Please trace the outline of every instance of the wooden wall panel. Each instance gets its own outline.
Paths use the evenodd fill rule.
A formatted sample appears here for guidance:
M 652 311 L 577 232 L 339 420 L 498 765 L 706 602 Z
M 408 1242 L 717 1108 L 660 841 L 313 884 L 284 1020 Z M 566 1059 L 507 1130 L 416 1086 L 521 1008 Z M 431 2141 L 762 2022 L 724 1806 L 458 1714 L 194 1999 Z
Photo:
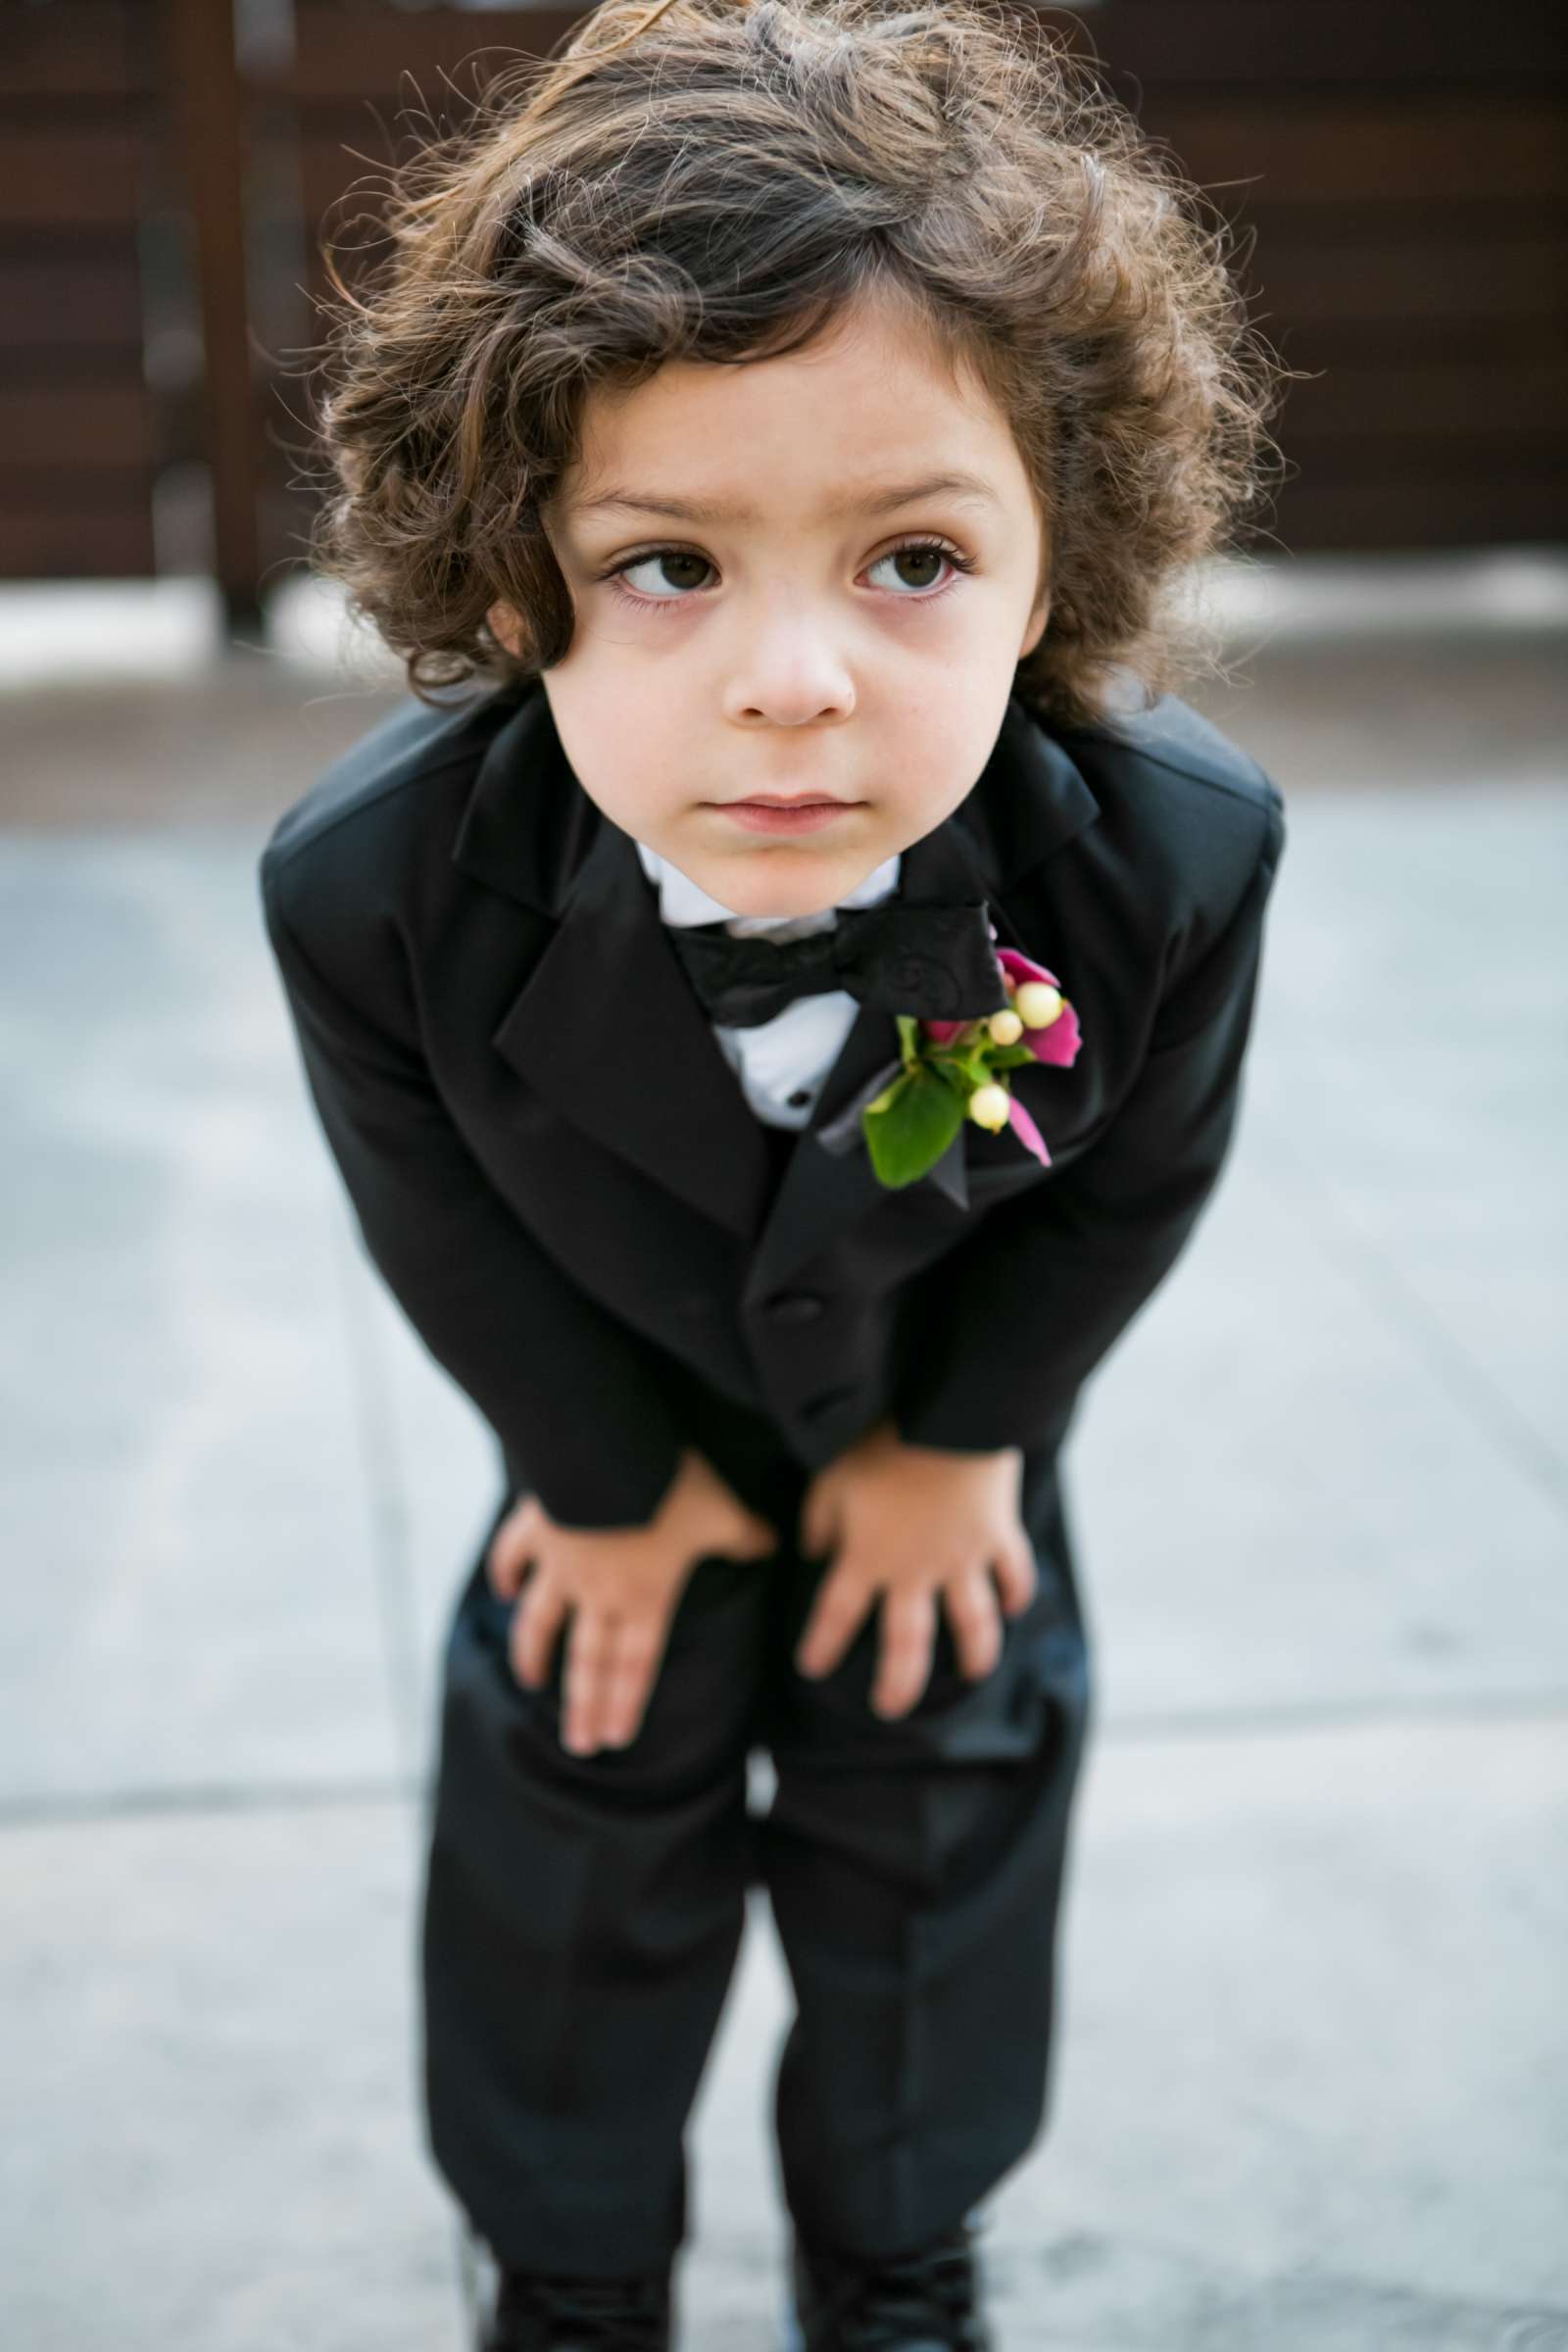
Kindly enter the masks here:
M 1562 0 L 1498 0 L 1482 14 L 1467 0 L 1103 0 L 1077 19 L 1111 68 L 1164 90 L 1200 85 L 1239 93 L 1269 93 L 1306 85 L 1337 94 L 1375 84 L 1405 90 L 1458 86 L 1468 91 L 1562 76 L 1566 58 Z M 1070 13 L 1044 8 L 1041 16 L 1073 28 Z
M 1418 362 L 1364 359 L 1329 367 L 1318 379 L 1295 383 L 1291 391 L 1292 437 L 1295 447 L 1339 443 L 1376 445 L 1386 457 L 1391 447 L 1416 451 L 1458 442 L 1486 449 L 1501 463 L 1518 444 L 1548 443 L 1568 416 L 1568 354 L 1519 360 L 1503 368 L 1473 356 L 1440 368 Z
M 255 47 L 220 60 L 234 0 L 31 0 L 5 10 L 0 107 L 0 570 L 110 572 L 153 564 L 153 484 L 159 465 L 205 450 L 214 463 L 218 563 L 232 612 L 254 599 L 274 566 L 299 560 L 313 493 L 299 478 L 311 353 L 325 323 L 315 310 L 321 223 L 375 258 L 379 177 L 427 117 L 461 122 L 478 84 L 518 58 L 560 45 L 579 11 L 401 6 L 390 0 L 293 0 L 293 49 Z M 1302 379 L 1290 384 L 1275 429 L 1291 470 L 1262 545 L 1396 548 L 1568 537 L 1561 418 L 1568 408 L 1568 8 L 1559 0 L 1500 0 L 1479 21 L 1469 0 L 1087 0 L 1041 15 L 1068 48 L 1099 59 L 1103 78 L 1234 223 L 1237 269 L 1257 326 Z M 205 406 L 190 375 L 197 317 L 206 322 Z M 283 22 L 290 0 L 266 0 L 268 22 Z
M 1482 22 L 1466 0 L 1087 0 L 1080 9 L 1041 6 L 1036 12 L 1054 36 L 1077 53 L 1099 55 L 1112 70 L 1169 89 L 1196 87 L 1272 92 L 1305 85 L 1336 93 L 1368 85 L 1474 90 L 1562 78 L 1568 45 L 1560 0 L 1499 0 Z M 486 48 L 546 52 L 580 18 L 580 9 L 394 7 L 386 0 L 295 0 L 299 56 L 279 76 L 306 104 L 390 92 L 406 67 L 422 80 Z
M 0 144 L 0 233 L 38 232 L 48 235 L 65 232 L 106 230 L 119 239 L 133 235 L 140 200 L 142 144 L 137 132 L 116 124 L 36 122 L 37 108 L 29 125 L 11 121 Z
M 1110 0 L 1092 16 L 1110 85 L 1201 186 L 1237 230 L 1236 265 L 1254 323 L 1303 379 L 1290 382 L 1274 430 L 1291 469 L 1260 546 L 1393 549 L 1568 537 L 1561 422 L 1568 406 L 1568 13 L 1554 0 L 1502 0 L 1479 19 L 1467 0 L 1367 8 L 1348 0 Z
M 6 12 L 0 106 L 0 577 L 143 575 L 155 566 L 154 492 L 159 434 L 146 365 L 142 252 L 150 149 L 157 118 L 157 13 L 150 0 L 37 0 Z
M 1434 239 L 1416 224 L 1379 221 L 1376 234 L 1344 235 L 1303 223 L 1297 235 L 1260 234 L 1258 248 L 1264 259 L 1244 271 L 1257 322 L 1280 318 L 1293 330 L 1310 330 L 1322 351 L 1333 341 L 1366 349 L 1374 340 L 1407 352 L 1451 350 L 1455 335 L 1483 337 L 1492 352 L 1561 349 L 1564 308 L 1562 251 L 1542 228 L 1471 223 L 1453 235 Z
M 147 399 L 141 382 L 117 369 L 97 379 L 48 380 L 15 374 L 0 383 L 0 451 L 26 450 L 30 465 L 86 478 L 104 470 L 128 475 L 148 466 L 153 453 Z
M 53 490 L 46 495 L 37 480 L 0 473 L 0 579 L 99 578 L 143 578 L 156 570 L 156 544 L 145 477 L 140 471 L 121 482 L 94 481 L 89 501 Z
M 139 282 L 119 254 L 94 252 L 90 246 L 46 258 L 34 248 L 30 253 L 0 253 L 0 355 L 12 368 L 26 367 L 36 377 L 48 373 L 58 355 L 63 363 L 79 355 L 114 353 L 126 376 L 141 369 L 143 320 Z
M 100 100 L 115 108 L 131 99 L 151 100 L 157 85 L 157 43 L 150 38 L 152 11 L 143 0 L 29 0 L 29 4 L 6 9 L 4 92 L 8 101 L 46 99 L 74 110 Z
M 1481 93 L 1469 98 L 1408 90 L 1366 95 L 1315 93 L 1222 105 L 1211 93 L 1199 102 L 1168 91 L 1145 103 L 1144 124 L 1169 143 L 1183 166 L 1226 213 L 1263 198 L 1278 211 L 1295 207 L 1304 216 L 1353 207 L 1382 216 L 1409 208 L 1476 209 L 1483 215 L 1520 206 L 1560 207 L 1568 200 L 1568 153 L 1562 103 L 1548 94 Z
M 1387 466 L 1361 475 L 1346 465 L 1332 473 L 1308 466 L 1293 497 L 1291 537 L 1280 530 L 1260 535 L 1250 553 L 1266 555 L 1307 548 L 1335 552 L 1372 549 L 1421 551 L 1559 540 L 1562 514 L 1568 508 L 1568 473 L 1559 443 L 1519 474 L 1490 462 L 1483 472 L 1448 477 L 1428 468 L 1414 481 L 1389 472 Z
M 259 66 L 253 77 L 257 87 L 287 99 L 310 116 L 330 112 L 364 121 L 367 102 L 424 103 L 437 112 L 448 76 L 458 85 L 447 97 L 472 96 L 476 71 L 481 80 L 519 52 L 544 55 L 579 22 L 582 10 L 550 8 L 468 11 L 438 6 L 399 12 L 376 0 L 367 7 L 344 5 L 341 0 L 294 0 L 294 55 L 278 64 Z
M 1291 470 L 1273 510 L 1274 538 L 1294 547 L 1408 547 L 1568 536 L 1559 437 L 1568 397 L 1568 298 L 1563 260 L 1568 212 L 1568 13 L 1554 0 L 1506 0 L 1479 26 L 1469 0 L 1426 0 L 1375 9 L 1353 0 L 1105 0 L 1103 7 L 1040 12 L 1069 49 L 1098 58 L 1104 80 L 1235 225 L 1236 265 L 1255 324 L 1301 379 L 1289 384 L 1274 429 Z M 575 22 L 574 12 L 391 10 L 380 0 L 296 0 L 297 56 L 270 87 L 295 111 L 313 296 L 323 284 L 315 251 L 322 228 L 376 259 L 379 175 L 427 114 L 459 122 L 476 82 L 527 50 L 544 52 Z

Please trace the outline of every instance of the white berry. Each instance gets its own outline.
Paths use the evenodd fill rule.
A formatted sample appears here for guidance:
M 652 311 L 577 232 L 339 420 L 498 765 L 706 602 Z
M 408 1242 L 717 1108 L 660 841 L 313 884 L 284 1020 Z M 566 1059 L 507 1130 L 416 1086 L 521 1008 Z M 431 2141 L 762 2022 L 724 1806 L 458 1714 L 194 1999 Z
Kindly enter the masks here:
M 990 1015 L 987 1023 L 992 1040 L 999 1045 L 1005 1047 L 1016 1043 L 1022 1034 L 1024 1023 L 1015 1010 L 1004 1009 Z
M 1025 1026 L 1032 1029 L 1041 1029 L 1051 1026 L 1059 1016 L 1063 1006 L 1063 998 L 1057 988 L 1042 982 L 1027 982 L 1018 988 L 1014 1001 L 1015 1008 Z
M 969 1098 L 967 1108 L 968 1116 L 981 1126 L 992 1131 L 998 1131 L 1009 1122 L 1009 1095 L 1000 1084 L 986 1083 L 977 1088 Z

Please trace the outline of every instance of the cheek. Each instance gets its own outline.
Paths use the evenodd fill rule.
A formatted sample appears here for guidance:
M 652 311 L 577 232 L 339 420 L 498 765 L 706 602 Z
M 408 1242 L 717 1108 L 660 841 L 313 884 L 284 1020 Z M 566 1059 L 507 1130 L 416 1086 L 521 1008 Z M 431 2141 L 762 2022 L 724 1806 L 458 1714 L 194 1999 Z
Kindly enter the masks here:
M 552 672 L 545 676 L 552 715 L 567 760 L 591 799 L 624 829 L 646 838 L 660 811 L 665 819 L 691 798 L 695 788 L 689 763 L 682 760 L 682 730 L 647 710 L 645 698 L 615 691 L 584 669 L 570 677 Z
M 923 670 L 914 686 L 899 695 L 890 712 L 887 762 L 907 802 L 938 802 L 948 797 L 930 822 L 938 822 L 956 794 L 965 796 L 990 758 L 1002 721 L 1012 670 L 990 677 L 987 664 L 962 664 Z

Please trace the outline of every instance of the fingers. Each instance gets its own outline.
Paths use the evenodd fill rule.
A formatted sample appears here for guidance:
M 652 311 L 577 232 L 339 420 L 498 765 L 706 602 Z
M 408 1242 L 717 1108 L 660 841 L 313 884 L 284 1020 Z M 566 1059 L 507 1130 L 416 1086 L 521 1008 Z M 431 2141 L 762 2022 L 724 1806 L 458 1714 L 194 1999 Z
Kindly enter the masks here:
M 637 1735 L 663 1653 L 666 1626 L 659 1622 L 644 1619 L 615 1621 L 612 1641 L 602 1669 L 596 1725 L 597 1741 L 608 1746 L 627 1745 Z
M 668 1617 L 614 1618 L 583 1609 L 575 1614 L 568 1640 L 567 1660 L 564 1684 L 562 1743 L 574 1754 L 629 1744 L 638 1732 L 665 1645 Z
M 841 1567 L 833 1572 L 820 1588 L 807 1628 L 795 1651 L 795 1662 L 800 1672 L 808 1676 L 824 1675 L 836 1667 L 851 1644 L 874 1598 L 874 1590 L 858 1576 Z
M 1003 1630 L 997 1595 L 989 1578 L 975 1570 L 953 1581 L 944 1591 L 945 1607 L 953 1633 L 960 1671 L 968 1678 L 979 1680 L 993 1672 L 1002 1655 Z
M 611 1642 L 610 1621 L 581 1605 L 574 1612 L 568 1643 L 562 1703 L 562 1743 L 573 1753 L 593 1753 L 599 1744 L 597 1724 Z
M 524 1571 L 537 1539 L 538 1506 L 536 1497 L 529 1495 L 504 1519 L 491 1542 L 486 1557 L 486 1575 L 496 1597 L 503 1600 L 514 1599 L 520 1588 Z
M 561 1578 L 542 1568 L 532 1577 L 525 1596 L 514 1613 L 509 1633 L 509 1651 L 514 1672 L 519 1682 L 532 1688 L 543 1684 L 548 1678 L 556 1645 L 570 1600 Z
M 996 1670 L 1004 1651 L 1004 1632 L 997 1588 L 984 1568 L 976 1565 L 940 1583 L 908 1584 L 876 1580 L 841 1566 L 824 1584 L 796 1653 L 796 1666 L 805 1676 L 824 1675 L 838 1666 L 856 1637 L 869 1608 L 881 1597 L 881 1638 L 871 1695 L 872 1708 L 887 1717 L 905 1713 L 918 1701 L 930 1680 L 939 1624 L 938 1599 L 946 1607 L 959 1671 L 969 1680 L 982 1680 Z M 1017 1614 L 1032 1598 L 1037 1579 L 1032 1552 L 1026 1546 L 998 1556 L 998 1579 L 1007 1615 Z
M 569 1612 L 561 1712 L 561 1742 L 573 1753 L 592 1753 L 602 1746 L 623 1746 L 636 1738 L 665 1646 L 669 1615 L 621 1618 L 573 1602 L 564 1583 L 543 1570 L 534 1580 L 514 1619 L 509 1643 L 512 1667 L 519 1682 L 536 1688 L 548 1681 L 558 1641 Z
M 1004 1608 L 1008 1616 L 1017 1615 L 1027 1608 L 1035 1596 L 1038 1586 L 1038 1570 L 1032 1545 L 1026 1533 L 1020 1532 L 1015 1543 L 999 1550 L 996 1556 L 995 1571 Z
M 936 1596 L 930 1590 L 884 1594 L 882 1609 L 882 1637 L 870 1701 L 876 1712 L 893 1717 L 905 1713 L 916 1703 L 928 1684 L 937 1628 Z

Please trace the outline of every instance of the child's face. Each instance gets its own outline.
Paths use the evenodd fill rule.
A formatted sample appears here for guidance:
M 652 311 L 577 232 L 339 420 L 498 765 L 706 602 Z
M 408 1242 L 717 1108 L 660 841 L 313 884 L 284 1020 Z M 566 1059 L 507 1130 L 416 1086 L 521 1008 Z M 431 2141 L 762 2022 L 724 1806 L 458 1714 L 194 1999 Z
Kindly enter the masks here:
M 866 311 L 805 352 L 742 367 L 670 363 L 636 390 L 589 393 L 580 454 L 545 519 L 578 617 L 568 656 L 541 678 L 564 751 L 585 791 L 609 816 L 738 914 L 789 916 L 831 906 L 882 862 L 935 828 L 969 793 L 993 749 L 1018 662 L 1046 627 L 1041 522 L 1009 427 L 976 386 L 960 399 L 903 318 Z M 825 821 L 792 833 L 752 828 L 728 808 L 753 794 L 821 794 L 842 804 Z M 878 494 L 958 471 L 978 477 L 992 495 L 938 489 L 875 513 Z M 647 501 L 686 502 L 724 511 L 722 519 L 674 518 L 650 511 Z M 909 540 L 942 540 L 973 568 L 907 549 Z M 489 616 L 499 636 L 515 643 L 513 614 L 499 604 Z

